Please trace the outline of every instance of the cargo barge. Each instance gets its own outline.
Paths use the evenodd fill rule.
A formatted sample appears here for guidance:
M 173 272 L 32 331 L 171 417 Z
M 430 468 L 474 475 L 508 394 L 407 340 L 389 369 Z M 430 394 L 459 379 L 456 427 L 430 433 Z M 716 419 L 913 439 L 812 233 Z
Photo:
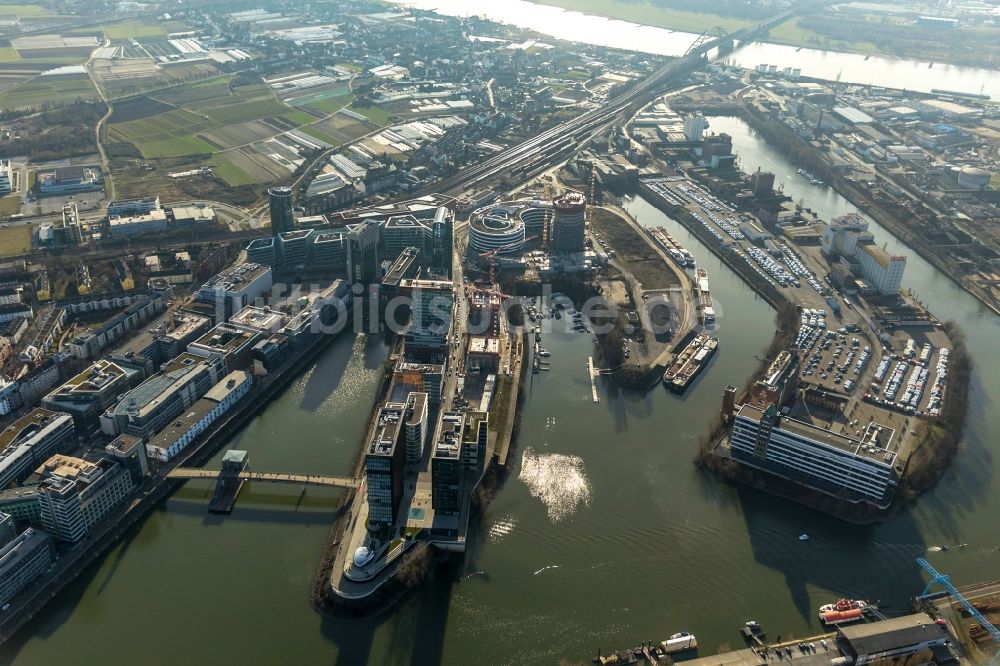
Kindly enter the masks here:
M 714 308 L 713 301 L 709 287 L 707 272 L 704 268 L 698 268 L 696 272 L 697 280 L 700 296 L 701 315 L 704 325 L 709 326 L 713 325 L 716 321 L 716 314 Z
M 661 226 L 648 229 L 648 232 L 654 240 L 667 254 L 676 263 L 680 266 L 685 268 L 694 267 L 696 262 L 694 256 L 670 235 L 665 228 Z
M 664 374 L 663 381 L 667 388 L 676 393 L 683 393 L 706 365 L 718 347 L 718 338 L 711 337 L 704 333 L 700 333 L 680 352 Z
M 592 661 L 603 666 L 615 664 L 634 664 L 642 662 L 647 663 L 658 663 L 669 655 L 688 652 L 696 650 L 698 646 L 697 639 L 693 634 L 686 632 L 679 632 L 655 646 L 651 641 L 635 648 L 614 652 L 607 655 L 599 655 Z

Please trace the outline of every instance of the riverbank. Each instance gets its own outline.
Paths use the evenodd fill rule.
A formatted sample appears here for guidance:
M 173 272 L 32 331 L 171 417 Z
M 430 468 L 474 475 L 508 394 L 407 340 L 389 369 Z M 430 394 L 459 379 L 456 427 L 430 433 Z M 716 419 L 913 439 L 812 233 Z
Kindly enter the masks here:
M 185 481 L 166 478 L 166 472 L 174 467 L 198 466 L 203 464 L 298 377 L 337 336 L 333 335 L 321 335 L 280 373 L 271 376 L 271 380 L 249 395 L 232 411 L 206 429 L 168 465 L 160 469 L 161 475 L 158 479 L 148 479 L 138 491 L 139 496 L 124 513 L 114 515 L 91 532 L 82 543 L 67 553 L 62 553 L 58 561 L 58 567 L 47 580 L 36 582 L 29 597 L 14 601 L 0 626 L 0 646 L 12 637 L 91 564 L 116 546 L 129 530 L 137 526 L 178 489 Z
M 758 113 L 751 105 L 745 103 L 735 107 L 727 105 L 718 109 L 705 109 L 708 114 L 731 115 L 733 110 L 738 110 L 737 116 L 746 122 L 752 129 L 781 150 L 804 169 L 817 175 L 848 201 L 883 226 L 961 288 L 970 294 L 995 313 L 1000 315 L 1000 305 L 989 295 L 975 285 L 959 276 L 958 268 L 950 264 L 928 243 L 918 234 L 913 233 L 905 222 L 886 210 L 873 200 L 855 183 L 849 181 L 832 168 L 823 158 L 819 151 L 794 135 L 771 119 Z

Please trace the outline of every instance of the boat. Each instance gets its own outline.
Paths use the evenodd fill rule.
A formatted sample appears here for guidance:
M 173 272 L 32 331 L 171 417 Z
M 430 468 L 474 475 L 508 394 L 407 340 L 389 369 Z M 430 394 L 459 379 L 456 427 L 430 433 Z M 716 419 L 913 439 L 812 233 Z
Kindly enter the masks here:
M 826 625 L 840 625 L 858 621 L 864 619 L 864 612 L 860 609 L 854 609 L 845 611 L 831 611 L 819 614 L 821 621 Z
M 676 393 L 683 393 L 695 378 L 705 367 L 718 346 L 718 338 L 711 337 L 704 333 L 700 333 L 694 337 L 678 355 L 664 373 L 663 381 L 669 390 Z
M 667 654 L 672 654 L 697 649 L 697 639 L 693 634 L 686 632 L 679 632 L 670 636 L 669 639 L 660 643 L 661 651 Z
M 551 356 L 551 354 L 548 350 L 542 349 L 541 348 L 538 352 L 539 356 L 543 357 L 547 357 Z
M 699 288 L 702 318 L 705 325 L 713 325 L 716 321 L 716 316 L 707 276 L 707 271 L 700 266 L 696 271 L 697 284 Z
M 801 541 L 808 541 L 811 537 L 806 533 L 802 533 L 804 534 L 799 535 L 798 540 Z
M 696 262 L 693 255 L 670 235 L 664 227 L 655 227 L 648 230 L 650 235 L 675 263 L 682 267 L 694 267 Z
M 819 608 L 819 612 L 822 613 L 836 611 L 842 612 L 854 609 L 865 609 L 869 606 L 868 602 L 861 600 L 841 598 L 836 602 L 824 605 Z

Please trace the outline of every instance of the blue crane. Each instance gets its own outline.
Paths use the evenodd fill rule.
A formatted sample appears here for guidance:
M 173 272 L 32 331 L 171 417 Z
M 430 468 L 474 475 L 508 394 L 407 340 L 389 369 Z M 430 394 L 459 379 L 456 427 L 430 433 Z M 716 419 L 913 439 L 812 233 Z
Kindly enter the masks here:
M 940 585 L 953 598 L 960 603 L 974 620 L 993 637 L 994 641 L 1000 646 L 1000 630 L 987 620 L 974 605 L 967 600 L 952 584 L 949 576 L 939 572 L 928 562 L 923 558 L 917 558 L 917 562 L 931 577 L 920 596 L 926 597 L 934 584 Z M 990 666 L 995 666 L 1000 663 L 1000 651 L 991 659 Z

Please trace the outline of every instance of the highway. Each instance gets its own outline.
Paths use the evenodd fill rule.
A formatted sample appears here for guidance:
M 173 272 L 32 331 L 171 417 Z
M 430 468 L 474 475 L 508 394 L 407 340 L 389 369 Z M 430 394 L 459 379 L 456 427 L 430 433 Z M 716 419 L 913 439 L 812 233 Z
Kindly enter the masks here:
M 760 24 L 730 33 L 722 38 L 713 38 L 694 48 L 683 57 L 668 63 L 618 96 L 599 107 L 558 125 L 454 175 L 407 194 L 409 198 L 435 193 L 456 195 L 504 172 L 516 167 L 525 175 L 530 175 L 584 145 L 631 110 L 636 110 L 656 97 L 670 79 L 695 66 L 703 55 L 724 41 L 749 39 L 763 30 L 785 21 L 802 8 L 795 8 L 786 11 Z

